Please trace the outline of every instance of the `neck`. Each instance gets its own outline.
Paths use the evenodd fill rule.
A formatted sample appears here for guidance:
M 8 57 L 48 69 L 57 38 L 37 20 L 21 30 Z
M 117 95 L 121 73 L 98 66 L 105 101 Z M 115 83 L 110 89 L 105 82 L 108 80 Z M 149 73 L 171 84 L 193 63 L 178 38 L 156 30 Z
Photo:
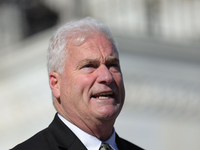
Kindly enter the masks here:
M 88 126 L 87 123 L 84 123 L 81 129 L 92 135 L 96 137 L 102 141 L 105 141 L 109 139 L 113 132 L 113 128 L 114 122 L 112 124 L 109 120 L 109 122 L 102 121 L 104 122 L 99 123 L 101 124 L 92 125 Z
M 98 138 L 99 140 L 104 141 L 108 140 L 112 134 L 113 130 L 114 121 L 111 122 L 111 120 L 102 121 L 98 121 L 98 124 L 97 122 L 93 124 L 90 123 L 92 122 L 88 122 L 84 120 L 75 120 L 75 119 L 73 120 L 69 118 L 64 118 L 66 119 L 70 122 L 78 127 L 82 130 Z
M 83 118 L 79 115 L 73 115 L 77 117 L 70 117 L 63 109 L 59 109 L 61 108 L 56 106 L 58 105 L 54 105 L 59 114 L 67 120 L 78 127 L 82 130 L 98 138 L 99 140 L 104 141 L 108 140 L 112 134 L 113 130 L 113 128 L 115 121 L 116 117 L 114 117 L 107 119 L 87 118 L 89 119 Z

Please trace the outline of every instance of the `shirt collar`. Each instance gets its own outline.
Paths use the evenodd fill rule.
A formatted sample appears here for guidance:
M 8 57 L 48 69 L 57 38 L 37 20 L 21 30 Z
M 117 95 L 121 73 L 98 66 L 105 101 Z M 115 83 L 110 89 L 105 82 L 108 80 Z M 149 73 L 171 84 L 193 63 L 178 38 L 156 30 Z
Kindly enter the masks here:
M 115 130 L 113 127 L 113 132 L 110 138 L 106 141 L 102 141 L 97 138 L 94 136 L 93 136 L 82 130 L 73 124 L 71 123 L 59 114 L 58 113 L 58 117 L 62 120 L 64 124 L 70 128 L 70 129 L 79 139 L 85 146 L 88 150 L 98 150 L 102 142 L 104 143 L 104 142 L 109 144 L 114 150 L 118 150 L 115 140 Z
M 106 141 L 103 143 L 108 143 L 114 150 L 118 150 L 117 145 L 115 141 L 116 133 L 115 135 L 115 130 L 113 127 L 113 132 L 110 138 Z

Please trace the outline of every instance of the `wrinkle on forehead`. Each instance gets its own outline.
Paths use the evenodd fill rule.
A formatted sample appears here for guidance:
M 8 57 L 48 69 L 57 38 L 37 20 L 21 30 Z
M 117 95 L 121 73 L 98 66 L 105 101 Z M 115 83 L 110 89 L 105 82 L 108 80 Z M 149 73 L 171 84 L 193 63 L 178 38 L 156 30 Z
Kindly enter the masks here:
M 90 63 L 99 61 L 103 62 L 115 60 L 116 62 L 116 58 L 119 62 L 118 54 L 117 50 L 116 50 L 114 45 L 107 39 L 107 37 L 100 35 L 96 36 L 94 36 L 94 37 L 87 40 L 86 42 L 79 46 L 77 45 L 70 44 L 68 47 L 68 54 L 69 56 L 76 55 L 81 55 L 83 60 L 80 62 L 90 62 Z M 87 53 L 87 55 L 84 55 L 84 53 Z M 79 51 L 76 51 L 77 50 Z
M 118 52 L 116 48 L 110 40 L 106 37 L 102 35 L 98 35 L 90 39 L 86 42 L 87 44 L 86 49 L 93 49 L 94 51 L 92 52 L 97 53 L 99 52 L 102 56 L 103 59 L 103 56 L 107 54 L 108 51 L 112 50 L 110 54 L 111 55 L 117 55 L 115 56 L 119 57 L 118 54 Z

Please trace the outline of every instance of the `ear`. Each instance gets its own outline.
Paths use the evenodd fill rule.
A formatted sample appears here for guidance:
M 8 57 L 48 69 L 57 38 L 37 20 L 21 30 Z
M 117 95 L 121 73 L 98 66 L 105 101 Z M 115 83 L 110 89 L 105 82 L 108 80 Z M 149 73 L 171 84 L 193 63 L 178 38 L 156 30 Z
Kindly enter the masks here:
M 61 78 L 60 80 L 60 74 L 59 74 L 56 72 L 50 72 L 49 75 L 49 84 L 53 94 L 55 98 L 59 99 L 60 97 L 60 84 L 61 80 L 60 82 Z

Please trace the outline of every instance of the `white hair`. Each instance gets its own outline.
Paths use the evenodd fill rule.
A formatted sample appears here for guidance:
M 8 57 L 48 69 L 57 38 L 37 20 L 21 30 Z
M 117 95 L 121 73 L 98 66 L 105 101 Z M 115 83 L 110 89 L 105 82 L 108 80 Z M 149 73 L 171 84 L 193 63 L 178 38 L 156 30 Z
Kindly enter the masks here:
M 87 39 L 97 34 L 101 34 L 105 36 L 113 45 L 115 49 L 117 54 L 118 54 L 118 49 L 117 44 L 110 31 L 107 26 L 103 24 L 95 19 L 91 17 L 87 17 L 80 20 L 68 22 L 59 28 L 58 29 L 52 37 L 48 48 L 47 59 L 47 64 L 48 72 L 57 72 L 60 74 L 62 74 L 64 70 L 65 66 L 66 65 L 64 65 L 67 59 L 67 47 L 69 42 L 75 45 L 80 45 L 84 43 Z

